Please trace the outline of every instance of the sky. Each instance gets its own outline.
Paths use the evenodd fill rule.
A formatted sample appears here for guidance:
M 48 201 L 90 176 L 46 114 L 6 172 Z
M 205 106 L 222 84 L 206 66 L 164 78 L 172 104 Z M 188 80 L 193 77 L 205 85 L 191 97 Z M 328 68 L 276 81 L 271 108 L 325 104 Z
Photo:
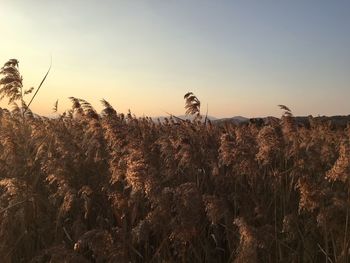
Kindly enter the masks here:
M 201 110 L 204 115 L 208 107 L 209 115 L 219 117 L 245 116 L 249 117 L 282 116 L 277 104 L 287 105 L 295 115 L 350 115 L 350 1 L 308 0 L 279 1 L 265 0 L 216 0 L 116 0 L 112 1 L 72 0 L 0 0 L 0 66 L 13 57 L 20 61 L 19 67 L 26 88 L 37 87 L 48 69 L 52 56 L 52 69 L 31 107 L 34 112 L 43 115 L 50 115 L 55 101 L 59 99 L 59 113 L 72 107 L 67 97 L 73 96 L 89 101 L 97 110 L 101 110 L 100 100 L 104 98 L 112 104 L 118 112 L 125 112 L 129 109 L 138 116 L 164 116 L 167 112 L 177 115 L 185 114 L 183 95 L 191 90 L 201 101 Z M 9 107 L 4 101 L 0 106 Z

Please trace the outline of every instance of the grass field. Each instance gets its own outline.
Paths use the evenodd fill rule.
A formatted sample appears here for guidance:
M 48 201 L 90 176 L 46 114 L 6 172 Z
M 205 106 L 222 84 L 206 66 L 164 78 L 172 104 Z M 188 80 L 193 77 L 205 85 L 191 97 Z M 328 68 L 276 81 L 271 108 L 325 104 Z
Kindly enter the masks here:
M 186 113 L 196 116 L 192 122 L 171 117 L 158 124 L 149 118 L 138 118 L 129 113 L 119 113 L 106 101 L 102 101 L 105 110 L 98 114 L 87 101 L 71 97 L 72 109 L 52 119 L 35 115 L 24 101 L 21 80 L 15 61 L 10 61 L 3 67 L 0 94 L 14 102 L 12 110 L 0 109 L 0 262 L 243 262 L 350 262 L 349 210 L 350 206 L 350 129 L 309 118 L 309 125 L 297 125 L 290 110 L 282 104 L 283 116 L 264 125 L 249 123 L 241 125 L 228 124 L 214 125 L 200 115 L 200 101 L 191 93 L 185 94 Z

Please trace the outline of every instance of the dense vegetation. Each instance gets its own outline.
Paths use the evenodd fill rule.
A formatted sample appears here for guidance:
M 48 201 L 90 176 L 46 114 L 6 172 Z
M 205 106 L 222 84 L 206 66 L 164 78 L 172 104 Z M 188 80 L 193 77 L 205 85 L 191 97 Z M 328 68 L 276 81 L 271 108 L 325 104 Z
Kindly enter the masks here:
M 12 111 L 0 109 L 0 262 L 216 262 L 350 262 L 349 212 L 350 204 L 350 128 L 334 127 L 327 122 L 318 121 L 310 117 L 310 125 L 297 126 L 288 107 L 282 107 L 285 111 L 281 119 L 271 121 L 265 125 L 250 123 L 243 125 L 213 125 L 199 115 L 200 101 L 191 93 L 185 95 L 187 113 L 197 116 L 192 122 L 171 117 L 164 122 L 157 123 L 148 118 L 141 118 L 116 112 L 108 102 L 102 101 L 104 109 L 100 115 L 84 100 L 72 98 L 72 109 L 56 118 L 47 118 L 33 114 L 23 99 L 22 82 L 15 59 L 3 66 L 0 94 L 22 106 L 15 105 Z

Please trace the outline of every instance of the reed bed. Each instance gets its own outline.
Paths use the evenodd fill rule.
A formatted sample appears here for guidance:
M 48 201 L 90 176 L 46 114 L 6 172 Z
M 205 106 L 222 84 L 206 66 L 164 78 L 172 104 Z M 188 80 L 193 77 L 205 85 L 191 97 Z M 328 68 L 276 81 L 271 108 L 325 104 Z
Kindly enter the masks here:
M 192 122 L 170 117 L 163 122 L 156 122 L 149 118 L 138 118 L 130 113 L 118 113 L 106 100 L 102 101 L 104 108 L 99 114 L 86 100 L 71 98 L 73 108 L 55 118 L 48 118 L 34 114 L 25 104 L 21 78 L 13 61 L 3 67 L 0 94 L 17 103 L 12 110 L 0 109 L 0 262 L 100 262 L 350 262 L 349 210 L 350 206 L 350 126 L 342 127 L 310 117 L 308 125 L 298 125 L 289 109 L 282 105 L 283 117 L 261 125 L 250 123 L 239 125 L 231 124 L 215 125 L 200 115 L 200 102 L 191 92 L 185 95 L 187 112 L 196 116 Z

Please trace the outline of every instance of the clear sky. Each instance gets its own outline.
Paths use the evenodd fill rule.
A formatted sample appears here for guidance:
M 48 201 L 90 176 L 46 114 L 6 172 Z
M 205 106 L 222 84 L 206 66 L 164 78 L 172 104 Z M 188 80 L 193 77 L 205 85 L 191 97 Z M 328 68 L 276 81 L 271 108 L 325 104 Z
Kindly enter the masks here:
M 137 115 L 160 116 L 166 113 L 181 114 L 185 113 L 183 95 L 192 90 L 202 102 L 202 113 L 209 104 L 209 114 L 218 117 L 241 115 L 249 117 L 281 114 L 276 104 L 284 104 L 290 107 L 295 115 L 323 115 L 350 114 L 350 1 L 308 0 L 279 1 L 259 0 L 224 1 L 188 0 L 116 0 L 112 1 L 72 0 L 0 0 L 0 65 L 10 58 L 17 58 L 20 62 L 20 68 L 26 87 L 37 86 L 46 72 L 52 54 L 53 66 L 46 82 L 32 106 L 34 112 L 50 115 L 54 102 L 59 99 L 59 112 L 71 107 L 67 97 L 72 96 L 86 99 L 100 110 L 99 99 L 106 98 L 118 111 L 125 112 L 129 109 Z

